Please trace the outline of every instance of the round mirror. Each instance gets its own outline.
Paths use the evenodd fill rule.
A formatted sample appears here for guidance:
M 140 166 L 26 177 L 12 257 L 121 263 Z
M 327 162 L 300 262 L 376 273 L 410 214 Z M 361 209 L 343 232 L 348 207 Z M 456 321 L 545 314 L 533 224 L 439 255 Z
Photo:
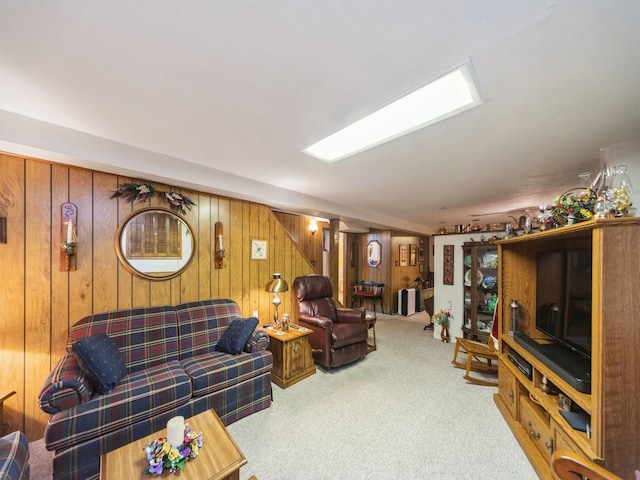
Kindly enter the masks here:
M 150 280 L 164 280 L 172 278 L 178 275 L 187 268 L 195 253 L 195 237 L 189 224 L 172 211 L 153 207 L 139 210 L 130 215 L 119 227 L 116 237 L 116 250 L 119 258 L 123 265 L 132 273 Z

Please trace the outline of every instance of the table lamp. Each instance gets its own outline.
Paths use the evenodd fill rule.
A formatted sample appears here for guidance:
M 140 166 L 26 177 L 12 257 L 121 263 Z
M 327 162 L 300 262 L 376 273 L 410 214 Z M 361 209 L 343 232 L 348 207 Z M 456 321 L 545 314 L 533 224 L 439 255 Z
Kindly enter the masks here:
M 280 273 L 274 273 L 272 279 L 267 283 L 265 287 L 265 291 L 272 293 L 274 296 L 272 302 L 275 307 L 275 311 L 273 327 L 277 327 L 279 322 L 278 317 L 278 308 L 281 302 L 279 295 L 282 292 L 288 291 L 288 285 L 286 281 L 282 279 Z

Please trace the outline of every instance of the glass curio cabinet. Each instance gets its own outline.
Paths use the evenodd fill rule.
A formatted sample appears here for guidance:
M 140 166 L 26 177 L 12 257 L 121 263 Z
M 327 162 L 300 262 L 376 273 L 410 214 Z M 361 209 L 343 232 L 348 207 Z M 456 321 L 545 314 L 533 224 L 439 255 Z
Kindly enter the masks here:
M 464 290 L 464 316 L 462 329 L 464 338 L 475 340 L 486 343 L 493 324 L 493 317 L 498 297 L 498 251 L 496 246 L 488 242 L 465 242 L 463 246 Z

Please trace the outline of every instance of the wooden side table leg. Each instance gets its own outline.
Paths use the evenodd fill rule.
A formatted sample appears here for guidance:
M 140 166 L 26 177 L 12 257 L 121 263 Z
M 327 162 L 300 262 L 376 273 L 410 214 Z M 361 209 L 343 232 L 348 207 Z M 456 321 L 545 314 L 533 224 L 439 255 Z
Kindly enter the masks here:
M 3 402 L 12 396 L 17 393 L 14 391 L 12 391 L 5 394 L 3 394 L 0 398 L 0 436 L 4 436 L 4 427 L 3 408 Z
M 372 327 L 373 332 L 373 350 L 375 351 L 377 349 L 376 342 L 375 323 L 375 321 Z

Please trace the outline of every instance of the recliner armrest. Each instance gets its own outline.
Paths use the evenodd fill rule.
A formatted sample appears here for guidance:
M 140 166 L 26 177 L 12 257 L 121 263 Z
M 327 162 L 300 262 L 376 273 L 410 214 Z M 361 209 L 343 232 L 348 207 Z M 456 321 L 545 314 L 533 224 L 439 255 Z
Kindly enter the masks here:
M 298 314 L 298 322 L 303 322 L 307 324 L 312 327 L 323 329 L 327 329 L 331 330 L 333 324 L 332 320 L 326 317 L 319 317 L 311 316 L 303 314 Z
M 365 311 L 362 309 L 357 309 L 337 308 L 336 311 L 337 321 L 340 323 L 365 323 Z

